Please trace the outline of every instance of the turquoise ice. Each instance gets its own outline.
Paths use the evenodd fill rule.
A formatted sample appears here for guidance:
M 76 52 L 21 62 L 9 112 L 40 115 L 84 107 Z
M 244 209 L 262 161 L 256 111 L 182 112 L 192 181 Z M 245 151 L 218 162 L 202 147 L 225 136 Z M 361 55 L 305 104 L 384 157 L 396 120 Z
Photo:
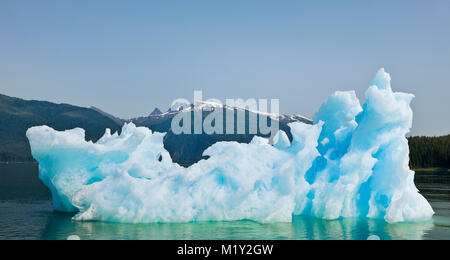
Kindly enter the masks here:
M 413 115 L 410 105 L 413 95 L 393 92 L 390 85 L 390 76 L 381 68 L 365 94 L 366 102 L 362 107 L 353 91 L 335 93 L 326 100 L 314 117 L 314 125 L 293 122 L 290 126 L 293 139 L 292 144 L 283 131 L 275 136 L 273 146 L 264 138 L 255 137 L 251 143 L 222 142 L 214 144 L 203 153 L 210 157 L 186 168 L 173 163 L 168 152 L 163 147 L 163 133 L 152 133 L 150 129 L 129 124 L 124 125 L 121 134 L 111 134 L 109 129 L 97 143 L 86 142 L 83 128 L 59 132 L 45 126 L 31 127 L 27 132 L 33 156 L 39 163 L 39 177 L 51 190 L 55 210 L 77 213 L 74 220 L 93 220 L 134 223 L 157 222 L 177 222 L 248 219 L 263 222 L 290 222 L 293 215 L 308 215 L 326 219 L 348 218 L 352 217 L 383 219 L 389 222 L 417 221 L 430 219 L 434 213 L 430 205 L 414 185 L 414 172 L 408 168 L 408 144 L 405 136 L 411 128 Z

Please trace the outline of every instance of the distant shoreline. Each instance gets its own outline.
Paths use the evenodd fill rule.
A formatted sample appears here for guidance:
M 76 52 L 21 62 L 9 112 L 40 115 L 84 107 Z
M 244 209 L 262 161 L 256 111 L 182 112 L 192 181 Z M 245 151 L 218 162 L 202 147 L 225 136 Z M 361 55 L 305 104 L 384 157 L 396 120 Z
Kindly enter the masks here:
M 0 164 L 38 164 L 38 162 L 34 161 L 0 161 Z
M 413 168 L 410 170 L 414 171 L 418 171 L 435 172 L 449 172 L 450 174 L 450 170 L 449 168 L 439 167 L 430 167 L 428 168 Z M 12 162 L 4 161 L 0 161 L 0 165 L 7 164 L 38 164 L 38 162 L 34 161 L 10 161 Z
M 436 172 L 450 172 L 450 169 L 441 167 L 432 167 L 428 168 L 421 168 L 411 169 L 411 170 L 415 171 L 419 171 Z

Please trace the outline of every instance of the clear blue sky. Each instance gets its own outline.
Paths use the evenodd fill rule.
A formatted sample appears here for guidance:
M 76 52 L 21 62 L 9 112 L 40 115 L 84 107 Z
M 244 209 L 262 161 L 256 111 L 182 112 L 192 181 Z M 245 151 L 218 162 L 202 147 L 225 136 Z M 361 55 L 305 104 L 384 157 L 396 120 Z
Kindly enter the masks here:
M 193 100 L 193 89 L 203 90 L 205 98 L 279 98 L 282 112 L 312 116 L 326 97 L 336 90 L 356 90 L 361 99 L 377 68 L 384 66 L 393 78 L 394 90 L 414 93 L 416 97 L 413 102 L 415 117 L 412 135 L 437 135 L 450 133 L 450 1 L 383 1 L 224 1 L 169 1 L 29 0 L 0 0 L 0 93 L 23 98 L 63 102 L 83 106 L 93 105 L 120 117 L 126 118 L 148 114 L 156 106 L 165 111 L 173 99 L 181 97 Z

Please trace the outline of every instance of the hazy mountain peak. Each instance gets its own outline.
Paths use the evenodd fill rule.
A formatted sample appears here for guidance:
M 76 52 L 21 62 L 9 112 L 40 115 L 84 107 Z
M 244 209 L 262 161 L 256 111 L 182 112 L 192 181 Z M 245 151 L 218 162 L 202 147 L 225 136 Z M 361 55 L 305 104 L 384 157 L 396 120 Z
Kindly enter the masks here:
M 155 108 L 150 114 L 150 116 L 153 116 L 162 114 L 161 110 L 159 108 Z

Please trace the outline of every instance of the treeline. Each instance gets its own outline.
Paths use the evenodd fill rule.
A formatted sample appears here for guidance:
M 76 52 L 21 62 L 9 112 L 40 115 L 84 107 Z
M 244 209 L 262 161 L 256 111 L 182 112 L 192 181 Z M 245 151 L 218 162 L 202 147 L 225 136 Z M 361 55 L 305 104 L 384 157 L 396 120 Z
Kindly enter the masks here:
M 410 152 L 410 168 L 420 168 L 437 167 L 450 168 L 450 135 L 445 136 L 435 137 L 426 137 L 422 136 L 408 137 L 409 146 Z

